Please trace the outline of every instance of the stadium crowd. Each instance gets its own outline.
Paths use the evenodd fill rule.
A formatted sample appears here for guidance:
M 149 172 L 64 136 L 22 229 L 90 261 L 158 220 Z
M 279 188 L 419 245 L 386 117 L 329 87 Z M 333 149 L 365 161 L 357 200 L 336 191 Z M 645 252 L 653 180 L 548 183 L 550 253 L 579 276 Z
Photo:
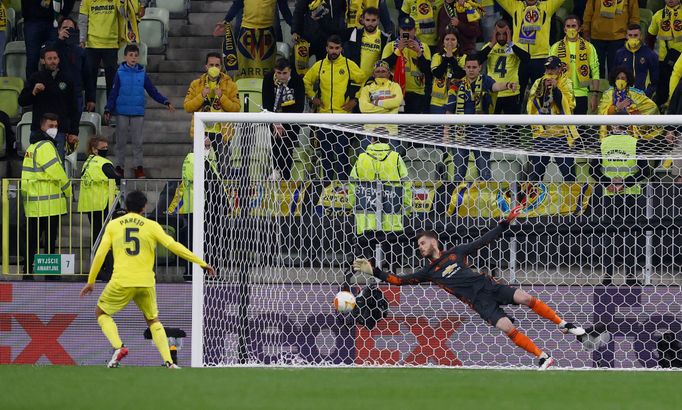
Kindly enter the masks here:
M 296 0 L 293 9 L 287 0 L 235 0 L 213 33 L 226 38 L 225 48 L 205 55 L 205 71 L 189 85 L 183 105 L 185 112 L 234 112 L 242 110 L 236 78 L 262 79 L 262 108 L 272 112 L 455 114 L 624 115 L 682 113 L 682 11 L 679 0 L 652 1 L 612 0 L 481 0 Z M 134 143 L 135 178 L 145 178 L 142 150 L 146 93 L 173 112 L 173 104 L 154 87 L 139 58 L 137 22 L 144 13 L 146 2 L 134 3 L 122 14 L 118 0 L 82 1 L 76 17 L 71 17 L 75 1 L 21 0 L 26 48 L 26 82 L 18 104 L 33 107 L 31 146 L 25 148 L 22 180 L 55 179 L 63 181 L 56 192 L 46 191 L 37 184 L 23 192 L 27 200 L 56 195 L 63 201 L 72 194 L 61 160 L 79 145 L 78 128 L 82 112 L 94 112 L 97 74 L 103 68 L 108 99 L 102 115 L 105 122 L 116 120 L 116 168 L 106 157 L 109 141 L 98 136 L 89 144 L 88 157 L 82 168 L 82 178 L 105 181 L 124 178 L 123 159 L 126 141 Z M 647 132 L 615 126 L 599 137 L 605 162 L 593 165 L 595 179 L 608 185 L 607 192 L 636 195 L 633 186 L 652 175 L 649 163 L 609 164 L 608 152 L 624 151 L 633 158 L 646 144 L 672 147 L 678 139 L 673 131 Z M 389 158 L 391 151 L 403 156 L 406 147 L 391 139 L 368 139 L 344 132 L 317 132 L 324 180 L 357 179 L 366 172 L 360 167 L 375 167 L 376 158 Z M 296 124 L 272 124 L 273 179 L 291 179 L 292 156 L 300 131 Z M 206 160 L 211 178 L 230 175 L 220 146 L 234 133 L 232 125 L 218 123 L 206 130 L 206 143 L 214 148 Z M 533 145 L 538 152 L 550 146 L 571 151 L 582 130 L 578 127 L 533 127 Z M 472 153 L 479 180 L 491 180 L 490 152 L 453 149 L 454 181 L 465 179 Z M 50 217 L 65 213 L 61 204 L 26 212 L 36 226 L 55 226 Z M 279 14 L 291 28 L 290 58 L 277 58 L 276 42 L 283 39 Z M 543 180 L 550 157 L 529 156 L 529 180 Z M 229 40 L 266 38 L 263 53 L 251 54 L 243 47 L 230 47 Z M 497 138 L 489 127 L 472 127 L 456 137 L 484 140 Z M 554 158 L 566 182 L 576 181 L 574 159 Z M 0 1 L 0 52 L 4 49 L 9 0 Z M 183 180 L 191 181 L 193 155 L 189 152 L 182 171 Z M 388 169 L 378 179 L 405 179 L 402 169 Z M 375 159 L 351 163 L 353 146 Z M 670 172 L 677 182 L 682 182 L 682 162 L 674 160 Z M 87 209 L 101 219 L 106 202 Z M 124 61 L 118 65 L 117 52 L 124 45 Z M 397 135 L 397 128 L 386 127 L 387 136 Z M 7 138 L 9 153 L 16 149 L 12 138 Z M 179 213 L 192 211 L 188 199 Z M 445 132 L 444 142 L 454 137 Z

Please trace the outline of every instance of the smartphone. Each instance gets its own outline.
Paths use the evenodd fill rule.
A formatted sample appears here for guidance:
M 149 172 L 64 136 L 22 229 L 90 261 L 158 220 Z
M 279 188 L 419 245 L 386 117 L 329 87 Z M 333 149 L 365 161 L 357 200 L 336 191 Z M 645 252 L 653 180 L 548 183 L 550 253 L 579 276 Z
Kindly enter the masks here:
M 65 39 L 66 44 L 75 46 L 79 44 L 79 30 L 78 30 L 74 28 L 68 28 L 69 37 Z
M 409 33 L 405 32 L 401 34 L 401 38 L 405 40 L 409 40 L 410 38 Z

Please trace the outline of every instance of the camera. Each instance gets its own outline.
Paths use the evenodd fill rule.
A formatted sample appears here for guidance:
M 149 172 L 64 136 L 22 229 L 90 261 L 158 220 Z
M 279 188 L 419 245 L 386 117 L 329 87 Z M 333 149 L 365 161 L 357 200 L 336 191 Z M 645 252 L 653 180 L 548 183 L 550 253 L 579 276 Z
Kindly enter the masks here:
M 405 32 L 401 34 L 401 38 L 405 40 L 409 40 L 410 38 L 409 33 Z

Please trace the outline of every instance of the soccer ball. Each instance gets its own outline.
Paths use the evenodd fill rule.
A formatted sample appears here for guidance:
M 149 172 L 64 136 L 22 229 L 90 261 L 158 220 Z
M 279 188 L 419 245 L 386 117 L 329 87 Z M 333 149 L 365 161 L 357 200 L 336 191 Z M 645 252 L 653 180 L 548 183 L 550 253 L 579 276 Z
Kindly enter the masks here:
M 340 313 L 346 313 L 350 312 L 355 308 L 356 304 L 356 298 L 351 292 L 347 291 L 341 291 L 336 294 L 333 303 L 334 308 Z

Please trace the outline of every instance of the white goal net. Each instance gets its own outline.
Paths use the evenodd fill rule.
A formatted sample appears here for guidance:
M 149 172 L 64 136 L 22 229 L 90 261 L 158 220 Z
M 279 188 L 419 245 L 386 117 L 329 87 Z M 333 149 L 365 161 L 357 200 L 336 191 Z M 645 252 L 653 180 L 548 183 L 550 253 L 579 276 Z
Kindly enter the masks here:
M 299 365 L 412 366 L 416 365 L 534 367 L 535 359 L 455 297 L 432 283 L 398 287 L 351 271 L 351 261 L 361 256 L 398 275 L 414 271 L 428 263 L 416 253 L 415 234 L 428 229 L 437 233 L 444 248 L 472 241 L 488 231 L 516 205 L 523 205 L 524 213 L 500 238 L 471 256 L 472 269 L 527 292 L 545 302 L 565 320 L 585 327 L 589 335 L 580 342 L 525 306 L 502 306 L 514 325 L 565 368 L 662 368 L 682 366 L 682 242 L 678 239 L 682 223 L 682 118 L 678 116 L 584 116 L 342 115 L 250 113 L 195 113 L 194 158 L 193 186 L 192 249 L 217 269 L 216 278 L 205 278 L 196 266 L 193 277 L 192 366 Z M 333 306 L 334 295 L 347 289 L 357 296 L 358 307 L 351 313 L 338 313 Z

